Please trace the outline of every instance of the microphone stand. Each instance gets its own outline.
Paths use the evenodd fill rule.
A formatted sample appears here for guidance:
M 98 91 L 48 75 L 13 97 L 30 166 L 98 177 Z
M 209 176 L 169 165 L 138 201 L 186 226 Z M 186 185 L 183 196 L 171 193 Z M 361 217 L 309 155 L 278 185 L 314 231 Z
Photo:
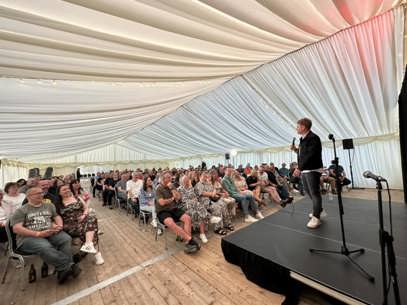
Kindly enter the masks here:
M 353 250 L 349 250 L 346 244 L 345 232 L 344 227 L 343 217 L 344 213 L 342 198 L 342 187 L 341 182 L 339 176 L 339 159 L 337 156 L 335 141 L 334 135 L 330 134 L 329 139 L 333 141 L 334 155 L 334 159 L 336 180 L 336 184 L 338 203 L 340 219 L 341 230 L 342 240 L 342 245 L 340 250 L 331 250 L 315 249 L 311 248 L 308 250 L 312 253 L 318 253 L 335 254 L 344 255 L 352 264 L 358 268 L 361 272 L 370 282 L 374 282 L 375 278 L 362 268 L 349 254 L 358 253 L 362 254 L 366 251 L 362 248 Z
M 384 228 L 382 201 L 382 192 L 383 188 L 380 179 L 376 180 L 376 184 L 378 199 L 379 225 L 379 237 L 381 252 L 382 278 L 383 300 L 383 305 L 388 305 L 387 273 L 386 262 L 386 246 L 387 248 L 388 263 L 389 273 L 389 277 L 392 279 L 395 302 L 396 305 L 400 305 L 401 304 L 399 292 L 398 281 L 396 269 L 396 261 L 394 249 L 393 244 L 393 236 L 388 233 Z

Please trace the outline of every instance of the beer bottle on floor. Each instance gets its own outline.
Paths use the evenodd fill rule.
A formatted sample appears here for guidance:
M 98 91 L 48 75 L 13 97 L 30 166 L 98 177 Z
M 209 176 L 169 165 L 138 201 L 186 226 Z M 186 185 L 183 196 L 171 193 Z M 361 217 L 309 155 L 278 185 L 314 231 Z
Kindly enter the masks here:
M 44 278 L 48 276 L 48 267 L 47 263 L 43 262 L 43 264 L 41 268 L 41 277 Z
M 30 268 L 29 275 L 29 283 L 32 283 L 36 281 L 36 271 L 33 264 L 32 263 Z

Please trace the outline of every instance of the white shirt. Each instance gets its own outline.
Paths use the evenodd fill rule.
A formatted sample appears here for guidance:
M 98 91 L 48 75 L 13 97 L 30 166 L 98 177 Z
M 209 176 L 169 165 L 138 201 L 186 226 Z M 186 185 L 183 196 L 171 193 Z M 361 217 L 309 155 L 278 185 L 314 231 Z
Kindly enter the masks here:
M 7 211 L 2 207 L 4 206 L 0 206 L 0 223 L 1 223 L 5 226 L 7 221 L 9 218 L 9 213 L 7 213 Z
M 26 196 L 25 194 L 21 193 L 20 193 L 16 196 L 9 196 L 8 194 L 4 194 L 2 204 L 3 208 L 9 213 L 10 213 L 9 217 L 19 208 L 22 206 L 22 202 L 23 202 Z
M 136 182 L 132 180 L 127 181 L 126 186 L 126 190 L 128 193 L 130 198 L 134 199 L 138 197 L 141 190 L 143 186 L 143 180 L 139 179 Z
M 268 180 L 268 176 L 266 172 L 263 172 L 263 174 L 258 173 L 260 174 L 258 174 L 258 178 L 261 182 L 262 181 L 268 182 L 269 178 Z

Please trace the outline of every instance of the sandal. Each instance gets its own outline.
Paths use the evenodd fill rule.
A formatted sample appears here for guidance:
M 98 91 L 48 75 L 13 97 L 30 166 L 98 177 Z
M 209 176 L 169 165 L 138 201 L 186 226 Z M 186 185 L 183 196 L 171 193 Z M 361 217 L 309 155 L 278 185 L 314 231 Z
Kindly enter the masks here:
M 233 225 L 231 224 L 228 225 L 224 227 L 224 228 L 230 231 L 234 231 L 235 229 Z
M 218 229 L 213 232 L 220 235 L 226 235 L 227 233 L 227 231 L 223 229 Z

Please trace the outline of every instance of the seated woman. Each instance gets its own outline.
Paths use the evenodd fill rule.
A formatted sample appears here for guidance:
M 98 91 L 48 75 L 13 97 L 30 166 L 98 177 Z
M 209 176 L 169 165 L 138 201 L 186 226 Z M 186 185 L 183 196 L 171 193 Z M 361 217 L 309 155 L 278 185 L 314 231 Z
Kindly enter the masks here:
M 9 214 L 7 210 L 6 211 L 2 205 L 3 195 L 4 194 L 2 189 L 0 189 L 0 243 L 2 243 L 7 242 L 8 238 L 6 233 L 5 226 L 6 225 L 9 218 Z
M 228 193 L 223 187 L 217 170 L 214 169 L 210 171 L 210 181 L 216 191 L 217 194 L 220 195 L 220 199 L 226 204 L 228 211 L 231 216 L 235 216 L 236 214 L 236 200 L 230 196 L 229 195 Z
M 7 182 L 4 189 L 5 193 L 3 196 L 3 202 L 2 204 L 5 210 L 7 210 L 9 214 L 9 218 L 13 215 L 16 210 L 21 207 L 24 200 L 26 196 L 22 193 L 18 193 L 18 187 L 17 183 L 13 182 Z
M 88 203 L 90 199 L 90 195 L 88 192 L 84 192 L 79 180 L 78 179 L 74 179 L 70 182 L 69 186 L 71 191 L 75 198 L 81 198 L 86 202 L 84 203 Z
M 195 191 L 199 197 L 198 197 L 201 204 L 205 206 L 212 216 L 211 220 L 211 222 L 215 223 L 214 233 L 221 235 L 226 235 L 228 230 L 233 231 L 234 229 L 231 220 L 231 214 L 228 209 L 227 204 L 222 198 L 223 192 L 217 192 L 214 186 L 211 182 L 210 176 L 208 172 L 202 172 L 200 182 L 195 185 Z M 214 217 L 220 218 L 218 221 L 212 221 Z
M 235 170 L 232 177 L 238 191 L 243 193 L 246 194 L 253 196 L 253 192 L 252 191 L 248 189 L 248 186 L 244 177 L 242 177 L 240 173 L 236 171 Z
M 249 173 L 251 174 L 247 176 L 246 181 L 248 188 L 253 194 L 253 196 L 255 199 L 259 204 L 259 206 L 266 205 L 266 203 L 262 200 L 260 195 L 261 193 L 261 183 L 258 178 L 258 174 L 257 170 L 253 170 Z
M 192 223 L 192 228 L 199 228 L 200 234 L 200 238 L 203 243 L 207 243 L 208 241 L 205 234 L 205 225 L 209 218 L 209 214 L 205 206 L 199 202 L 191 182 L 189 175 L 184 175 L 181 179 L 181 185 L 178 189 L 181 195 L 181 208 L 191 217 Z
M 83 243 L 84 243 L 80 250 L 83 252 L 95 254 L 95 260 L 97 265 L 103 264 L 104 262 L 103 258 L 100 252 L 95 249 L 95 244 L 97 247 L 97 236 L 98 226 L 97 219 L 93 213 L 89 213 L 89 209 L 86 203 L 81 197 L 75 198 L 68 185 L 61 185 L 58 190 L 59 201 L 56 206 L 57 212 L 63 219 L 63 230 L 73 237 L 80 237 Z
M 150 176 L 145 176 L 143 186 L 139 193 L 138 198 L 141 212 L 142 211 L 146 211 L 151 213 L 152 215 L 152 220 L 151 224 L 153 227 L 157 227 L 157 218 L 155 206 L 155 191 L 153 188 L 153 182 Z

